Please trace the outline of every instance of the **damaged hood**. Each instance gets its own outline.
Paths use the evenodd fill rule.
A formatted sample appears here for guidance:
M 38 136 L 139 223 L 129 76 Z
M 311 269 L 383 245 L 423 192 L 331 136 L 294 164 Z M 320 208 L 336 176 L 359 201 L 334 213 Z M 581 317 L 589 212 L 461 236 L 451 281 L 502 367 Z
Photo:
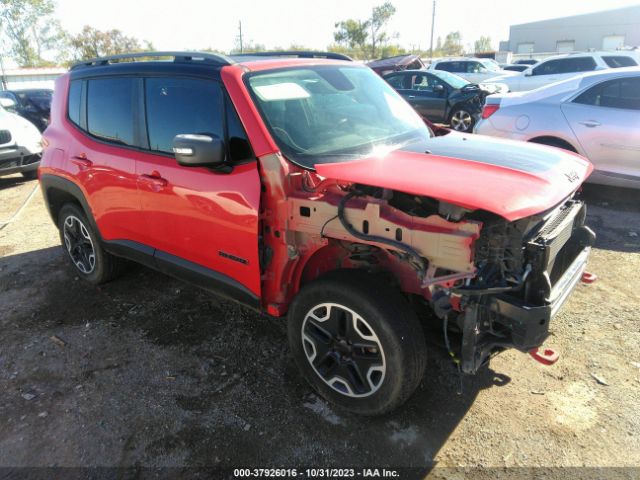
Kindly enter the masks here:
M 430 197 L 472 210 L 486 210 L 512 221 L 545 211 L 558 204 L 574 192 L 590 174 L 593 168 L 589 162 L 579 155 L 552 147 L 516 141 L 498 139 L 484 136 L 451 134 L 446 136 L 432 138 L 428 142 L 408 146 L 382 155 L 338 163 L 316 164 L 315 169 L 320 176 L 346 182 L 362 184 L 396 190 L 411 194 Z

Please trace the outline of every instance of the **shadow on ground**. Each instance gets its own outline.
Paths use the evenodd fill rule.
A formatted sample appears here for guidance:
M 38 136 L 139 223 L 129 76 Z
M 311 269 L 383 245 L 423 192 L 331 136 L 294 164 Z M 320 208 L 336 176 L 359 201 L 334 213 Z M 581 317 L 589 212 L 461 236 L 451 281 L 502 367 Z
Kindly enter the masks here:
M 415 466 L 428 471 L 437 452 L 467 413 L 481 389 L 507 384 L 509 379 L 487 368 L 475 377 L 464 378 L 462 394 L 454 367 L 438 347 L 432 347 L 425 379 L 413 397 L 399 411 L 381 418 L 364 418 L 339 412 L 313 393 L 299 375 L 287 350 L 285 320 L 268 318 L 147 269 L 133 265 L 124 277 L 98 288 L 76 279 L 59 246 L 0 259 L 0 302 L 13 299 L 13 304 L 0 315 L 0 327 L 5 334 L 0 339 L 0 359 L 7 373 L 1 374 L 0 465 L 93 465 L 97 461 L 110 466 L 292 466 Z M 39 293 L 17 303 L 15 299 L 35 290 Z M 24 394 L 36 396 L 26 401 Z

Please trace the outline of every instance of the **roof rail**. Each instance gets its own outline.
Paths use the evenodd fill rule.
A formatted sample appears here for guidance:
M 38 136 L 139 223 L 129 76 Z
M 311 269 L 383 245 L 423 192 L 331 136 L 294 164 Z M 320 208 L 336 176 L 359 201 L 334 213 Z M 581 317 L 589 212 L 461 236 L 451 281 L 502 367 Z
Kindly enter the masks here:
M 71 66 L 71 70 L 78 68 L 109 65 L 120 60 L 131 59 L 137 59 L 167 57 L 173 57 L 175 62 L 188 62 L 193 61 L 204 62 L 219 65 L 230 65 L 234 63 L 234 60 L 224 55 L 205 52 L 189 52 L 161 51 L 159 52 L 141 52 L 113 55 L 86 60 L 76 63 Z
M 286 57 L 309 58 L 329 59 L 338 60 L 353 61 L 352 57 L 342 54 L 333 52 L 311 51 L 263 51 L 259 52 L 243 53 L 236 54 L 232 54 L 229 56 L 233 58 L 240 57 Z

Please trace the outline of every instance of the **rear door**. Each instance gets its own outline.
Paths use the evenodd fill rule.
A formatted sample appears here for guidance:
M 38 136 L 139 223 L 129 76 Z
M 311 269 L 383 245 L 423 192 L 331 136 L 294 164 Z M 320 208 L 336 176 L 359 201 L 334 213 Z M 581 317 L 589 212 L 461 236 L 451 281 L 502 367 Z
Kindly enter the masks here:
M 137 98 L 140 80 L 135 77 L 113 77 L 71 81 L 68 102 L 68 118 L 77 127 L 66 150 L 69 171 L 85 191 L 95 219 L 104 240 L 125 240 L 144 243 L 147 237 L 139 206 L 135 167 L 139 137 L 134 120 L 137 110 Z
M 588 157 L 594 164 L 597 170 L 610 174 L 610 176 L 640 180 L 640 76 L 615 79 L 599 83 L 581 94 L 573 100 L 562 105 L 562 111 Z
M 212 288 L 239 285 L 258 297 L 260 292 L 260 271 L 258 259 L 258 216 L 260 185 L 256 162 L 239 119 L 220 84 L 207 78 L 170 77 L 149 77 L 144 79 L 144 98 L 147 138 L 146 152 L 139 157 L 137 164 L 137 176 L 141 207 L 149 234 L 149 244 L 156 249 L 156 261 L 162 270 L 179 276 L 191 274 L 195 283 L 210 282 Z M 178 134 L 201 134 L 226 139 L 228 170 L 217 170 L 201 167 L 186 167 L 178 164 L 172 152 L 173 137 Z

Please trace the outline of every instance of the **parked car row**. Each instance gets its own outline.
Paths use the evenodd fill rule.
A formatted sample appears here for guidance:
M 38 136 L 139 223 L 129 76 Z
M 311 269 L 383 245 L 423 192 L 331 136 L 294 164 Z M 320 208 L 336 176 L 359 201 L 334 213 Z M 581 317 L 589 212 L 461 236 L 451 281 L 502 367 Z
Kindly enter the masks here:
M 490 78 L 483 78 L 490 72 L 500 72 L 500 67 L 494 61 L 459 57 L 436 60 L 425 69 L 416 70 L 392 71 L 382 76 L 422 117 L 432 122 L 447 124 L 454 130 L 465 133 L 476 133 L 549 145 L 581 154 L 591 160 L 596 169 L 589 181 L 593 183 L 636 188 L 640 187 L 640 70 L 635 52 L 618 51 L 614 52 L 593 52 L 558 55 L 539 62 L 528 59 L 519 60 L 517 64 L 503 66 L 523 70 L 519 72 L 503 70 L 501 75 Z M 486 86 L 498 83 L 507 87 L 494 94 Z

